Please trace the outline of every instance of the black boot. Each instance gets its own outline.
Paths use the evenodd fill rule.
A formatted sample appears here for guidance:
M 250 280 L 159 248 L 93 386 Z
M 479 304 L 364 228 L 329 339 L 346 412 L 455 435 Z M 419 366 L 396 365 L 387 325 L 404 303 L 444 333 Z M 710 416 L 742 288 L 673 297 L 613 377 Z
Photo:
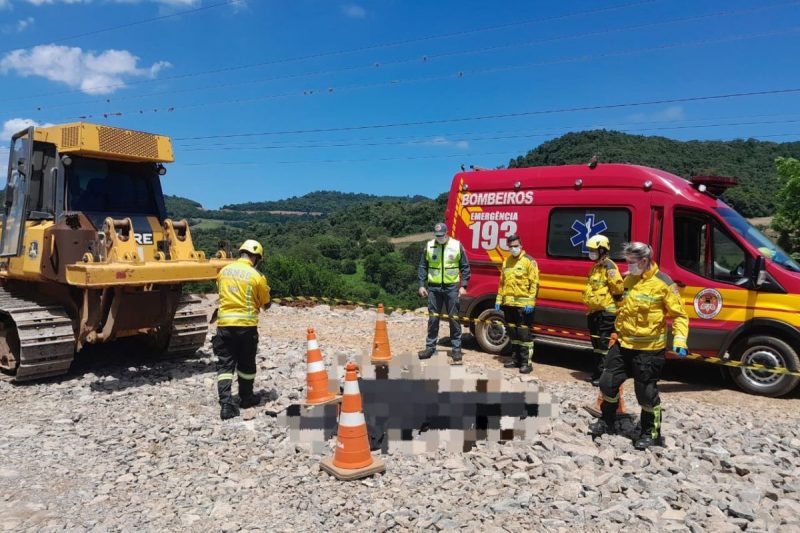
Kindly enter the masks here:
M 239 416 L 239 410 L 237 406 L 233 403 L 226 403 L 221 404 L 220 418 L 223 420 L 227 420 Z
M 463 356 L 461 351 L 460 348 L 454 348 L 451 354 L 453 363 L 458 363 L 462 362 L 462 360 Z
M 611 433 L 614 431 L 614 423 L 617 419 L 617 408 L 618 404 L 615 402 L 608 402 L 604 400 L 600 405 L 601 420 L 607 425 Z
M 243 409 L 251 408 L 258 405 L 261 399 L 259 395 L 253 393 L 254 384 L 254 380 L 240 377 L 239 380 L 239 406 Z
M 261 396 L 256 393 L 251 393 L 249 394 L 240 394 L 240 407 L 243 409 L 254 407 L 260 404 L 261 400 Z
M 660 433 L 661 421 L 661 406 L 655 406 L 652 411 L 648 411 L 642 410 L 640 419 L 641 425 L 641 437 L 634 442 L 634 447 L 639 450 L 644 450 L 652 446 L 663 446 L 663 438 Z
M 418 352 L 418 358 L 421 360 L 429 359 L 430 358 L 434 355 L 436 351 L 435 347 L 427 347 L 427 348 L 423 350 Z
M 512 347 L 512 352 L 510 361 L 505 363 L 503 368 L 519 368 L 521 365 L 521 359 L 519 351 L 516 345 Z
M 589 427 L 591 434 L 593 440 L 605 434 L 613 435 L 615 433 L 613 424 L 609 426 L 603 419 L 599 419 L 592 423 Z

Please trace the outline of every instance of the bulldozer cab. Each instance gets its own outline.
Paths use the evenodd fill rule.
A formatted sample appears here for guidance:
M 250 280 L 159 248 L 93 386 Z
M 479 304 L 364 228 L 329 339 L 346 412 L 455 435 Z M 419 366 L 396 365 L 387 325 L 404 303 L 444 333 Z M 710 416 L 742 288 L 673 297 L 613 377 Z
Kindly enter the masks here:
M 13 135 L 10 148 L 6 188 L 5 194 L 3 221 L 3 230 L 0 236 L 0 257 L 10 257 L 20 255 L 26 215 L 27 200 L 32 174 L 32 153 L 33 149 L 32 136 L 32 128 Z
M 66 210 L 72 212 L 81 212 L 87 216 L 96 227 L 101 227 L 105 218 L 112 217 L 116 219 L 130 217 L 133 223 L 135 238 L 139 244 L 152 244 L 152 231 L 147 217 L 155 217 L 160 225 L 167 217 L 159 177 L 159 167 L 152 163 L 141 163 L 98 159 L 74 155 L 64 170 L 66 186 L 65 203 Z
M 35 140 L 33 127 L 13 135 L 10 151 L 3 217 L 3 230 L 0 239 L 0 257 L 13 257 L 22 254 L 26 221 L 47 220 L 60 221 L 65 212 L 82 212 L 97 228 L 101 228 L 106 217 L 118 219 L 129 217 L 133 224 L 133 231 L 137 244 L 154 245 L 151 220 L 161 225 L 167 217 L 160 180 L 164 167 L 151 161 L 130 161 L 92 157 L 75 153 L 60 155 L 54 143 Z
M 20 381 L 64 373 L 70 366 L 75 351 L 88 344 L 101 344 L 125 337 L 146 337 L 158 352 L 192 352 L 206 341 L 209 305 L 202 297 L 181 294 L 185 283 L 211 281 L 230 260 L 220 252 L 213 260 L 195 247 L 187 220 L 172 220 L 167 216 L 160 179 L 173 157 L 171 141 L 165 136 L 89 123 L 72 123 L 29 128 L 12 136 L 0 234 L 0 369 Z

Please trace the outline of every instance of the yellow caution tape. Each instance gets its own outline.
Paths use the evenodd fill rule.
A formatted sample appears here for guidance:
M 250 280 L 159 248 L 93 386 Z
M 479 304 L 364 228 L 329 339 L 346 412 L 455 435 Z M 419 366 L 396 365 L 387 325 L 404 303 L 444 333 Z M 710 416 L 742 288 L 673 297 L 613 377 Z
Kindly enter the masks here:
M 684 359 L 699 361 L 705 363 L 771 373 L 800 377 L 800 371 L 794 371 L 785 367 L 774 367 L 756 363 L 746 364 L 740 361 L 723 359 L 719 357 L 707 356 L 695 353 L 689 353 Z M 280 305 L 297 302 L 354 306 L 375 309 L 376 305 L 356 301 L 324 297 L 310 297 L 301 296 L 297 297 L 285 297 L 272 299 L 273 303 Z M 395 311 L 445 319 L 454 319 L 463 323 L 470 323 L 503 324 L 499 319 L 481 319 L 420 311 L 411 310 L 398 307 L 384 306 L 385 311 Z M 546 333 L 558 333 L 587 338 L 602 338 L 580 332 L 535 326 L 529 327 L 523 324 L 504 324 L 511 328 L 529 329 L 535 332 Z

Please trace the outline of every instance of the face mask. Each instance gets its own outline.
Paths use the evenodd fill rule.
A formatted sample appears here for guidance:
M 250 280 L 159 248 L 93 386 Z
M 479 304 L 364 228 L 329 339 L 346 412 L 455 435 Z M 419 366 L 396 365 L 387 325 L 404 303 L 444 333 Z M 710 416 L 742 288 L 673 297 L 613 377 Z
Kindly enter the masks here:
M 629 273 L 633 275 L 640 275 L 643 273 L 643 269 L 641 263 L 637 262 L 638 263 L 628 263 L 628 265 Z
M 521 252 L 521 247 L 517 246 L 511 246 L 510 249 L 511 254 L 515 257 L 519 256 Z
M 588 255 L 591 260 L 597 260 L 599 257 L 599 253 L 594 251 L 590 251 L 588 254 Z
M 442 236 L 440 237 L 439 236 L 435 237 L 435 239 L 438 244 L 445 244 L 447 241 L 448 237 L 446 236 Z

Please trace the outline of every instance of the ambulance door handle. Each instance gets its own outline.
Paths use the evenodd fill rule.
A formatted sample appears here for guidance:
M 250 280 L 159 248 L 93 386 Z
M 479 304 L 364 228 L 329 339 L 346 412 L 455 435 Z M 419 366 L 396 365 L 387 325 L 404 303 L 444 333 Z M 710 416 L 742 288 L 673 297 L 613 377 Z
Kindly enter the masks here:
M 674 280 L 674 283 L 681 288 L 687 287 L 686 286 L 686 284 L 679 280 Z

